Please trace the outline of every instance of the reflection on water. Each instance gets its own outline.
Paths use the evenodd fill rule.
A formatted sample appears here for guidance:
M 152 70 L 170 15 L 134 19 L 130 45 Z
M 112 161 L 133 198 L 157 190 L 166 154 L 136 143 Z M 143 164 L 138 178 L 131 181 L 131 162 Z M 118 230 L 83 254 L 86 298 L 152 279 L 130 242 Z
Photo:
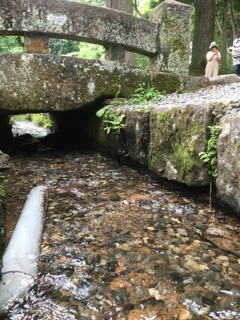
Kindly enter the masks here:
M 9 217 L 16 211 L 20 212 L 26 196 L 33 186 L 45 184 L 48 186 L 49 200 L 39 259 L 39 273 L 34 288 L 8 312 L 8 319 L 160 319 L 240 319 L 240 270 L 239 257 L 233 252 L 227 251 L 219 240 L 232 241 L 232 246 L 237 243 L 240 227 L 239 220 L 231 216 L 231 212 L 216 209 L 209 213 L 208 202 L 200 201 L 192 194 L 175 192 L 146 173 L 138 171 L 93 151 L 69 152 L 60 151 L 50 154 L 40 153 L 22 158 L 12 156 L 15 170 L 7 173 L 5 184 L 7 195 L 7 213 Z M 211 226 L 225 230 L 224 237 L 210 238 L 206 231 Z M 236 246 L 234 251 L 240 251 Z

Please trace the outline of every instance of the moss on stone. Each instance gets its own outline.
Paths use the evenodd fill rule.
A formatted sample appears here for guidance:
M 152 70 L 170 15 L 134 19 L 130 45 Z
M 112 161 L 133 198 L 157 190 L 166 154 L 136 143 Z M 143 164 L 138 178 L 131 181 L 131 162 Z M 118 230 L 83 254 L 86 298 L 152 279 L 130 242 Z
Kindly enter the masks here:
M 200 162 L 198 154 L 196 152 L 196 145 L 198 141 L 197 137 L 199 136 L 199 125 L 197 125 L 192 128 L 192 130 L 181 134 L 182 138 L 170 139 L 172 140 L 171 144 L 173 151 L 173 156 L 174 160 L 173 162 L 174 166 L 177 171 L 182 172 L 183 178 L 184 176 L 185 183 L 190 185 L 194 174 L 194 170 L 193 169 L 196 164 Z
M 198 177 L 203 170 L 201 161 L 198 154 L 200 152 L 199 147 L 205 143 L 205 134 L 202 125 L 201 119 L 195 113 L 196 111 L 191 105 L 184 108 L 168 106 L 170 107 L 157 108 L 151 113 L 150 120 L 151 125 L 150 126 L 151 136 L 149 148 L 149 168 L 163 177 L 185 183 L 189 185 L 195 185 L 195 180 L 199 181 Z
M 100 118 L 96 116 L 92 116 L 88 122 L 88 124 L 86 128 L 86 133 L 88 137 L 92 140 L 96 142 L 101 146 L 104 145 L 106 136 L 106 132 L 102 129 L 104 128 L 103 117 Z
M 0 204 L 2 204 L 4 200 L 5 196 L 5 191 L 0 185 Z
M 155 88 L 161 92 L 172 93 L 179 91 L 181 88 L 183 79 L 181 79 L 180 75 L 172 73 L 163 72 L 159 73 L 161 72 L 154 73 L 156 72 L 152 72 L 153 78 L 153 84 Z
M 151 122 L 152 122 L 154 126 L 153 131 L 154 129 L 154 138 L 152 135 L 149 148 L 149 168 L 153 168 L 159 164 L 163 164 L 166 160 L 167 149 L 167 145 L 166 145 L 163 140 L 164 134 L 163 126 L 164 128 L 168 122 L 169 124 L 171 115 L 168 113 L 163 111 L 153 115 L 151 115 Z

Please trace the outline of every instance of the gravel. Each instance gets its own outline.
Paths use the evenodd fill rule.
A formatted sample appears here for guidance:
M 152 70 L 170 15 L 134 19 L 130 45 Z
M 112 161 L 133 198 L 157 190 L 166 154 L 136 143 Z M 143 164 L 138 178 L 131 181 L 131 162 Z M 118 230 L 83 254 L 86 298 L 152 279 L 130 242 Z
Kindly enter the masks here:
M 227 99 L 233 101 L 239 100 L 240 90 L 240 83 L 231 83 L 233 84 L 224 85 L 208 86 L 210 87 L 195 92 L 179 94 L 177 93 L 169 94 L 162 96 L 160 101 L 156 103 L 160 105 L 164 104 L 168 104 L 172 103 L 176 104 L 189 103 L 204 101 L 208 100 L 209 101 L 223 100 Z

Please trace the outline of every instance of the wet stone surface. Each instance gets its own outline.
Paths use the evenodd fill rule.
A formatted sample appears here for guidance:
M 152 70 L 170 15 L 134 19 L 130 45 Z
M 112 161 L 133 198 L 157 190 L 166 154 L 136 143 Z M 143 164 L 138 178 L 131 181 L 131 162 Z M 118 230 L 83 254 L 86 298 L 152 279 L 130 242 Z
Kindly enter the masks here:
M 149 175 L 93 151 L 58 151 L 50 153 L 47 149 L 35 155 L 21 157 L 12 155 L 13 169 L 5 175 L 5 186 L 7 195 L 8 237 L 13 229 L 12 219 L 21 212 L 27 195 L 35 185 L 48 185 L 48 207 L 41 245 L 41 253 L 39 259 L 39 271 L 35 287 L 18 303 L 9 311 L 7 319 L 124 319 L 128 320 L 149 319 L 240 319 L 240 274 L 239 241 L 240 221 L 231 212 L 221 209 L 209 210 L 207 198 L 196 197 L 191 193 L 174 192 Z M 227 240 L 229 245 L 224 247 Z

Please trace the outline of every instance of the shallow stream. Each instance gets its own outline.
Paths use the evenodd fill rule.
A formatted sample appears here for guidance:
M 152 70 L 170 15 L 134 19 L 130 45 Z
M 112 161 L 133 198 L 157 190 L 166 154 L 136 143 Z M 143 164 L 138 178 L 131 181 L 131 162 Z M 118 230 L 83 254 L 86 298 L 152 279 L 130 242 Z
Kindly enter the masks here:
M 240 275 L 239 240 L 240 222 L 231 211 L 222 208 L 208 209 L 208 194 L 198 194 L 185 188 L 176 188 L 158 180 L 147 171 L 134 168 L 92 150 L 62 149 L 54 150 L 44 145 L 30 153 L 11 154 L 13 169 L 6 173 L 5 186 L 7 197 L 8 237 L 10 237 L 17 217 L 20 213 L 30 190 L 37 185 L 46 185 L 48 189 L 48 207 L 42 240 L 39 261 L 39 272 L 34 286 L 9 312 L 6 319 L 42 319 L 70 319 L 98 319 L 155 320 L 174 319 L 184 320 L 191 319 L 240 319 Z

